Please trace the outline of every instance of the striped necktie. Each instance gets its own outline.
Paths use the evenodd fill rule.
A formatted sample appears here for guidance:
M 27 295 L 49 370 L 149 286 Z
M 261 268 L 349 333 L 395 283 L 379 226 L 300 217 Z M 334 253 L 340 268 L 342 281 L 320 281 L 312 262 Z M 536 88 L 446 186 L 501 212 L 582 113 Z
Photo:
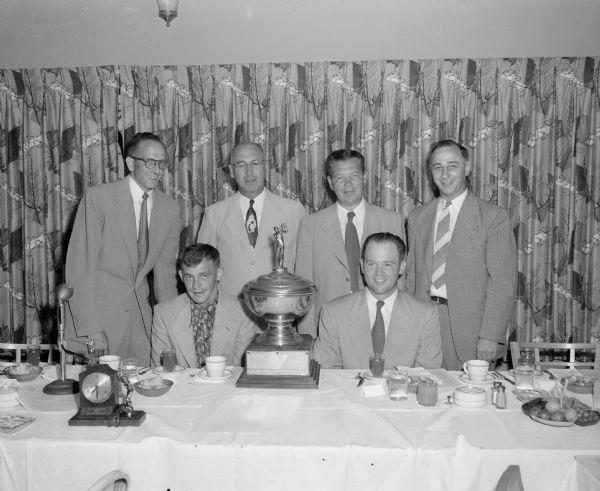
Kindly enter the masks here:
M 444 286 L 446 282 L 445 273 L 447 249 L 448 249 L 451 237 L 450 226 L 450 215 L 449 206 L 451 205 L 451 201 L 447 201 L 444 207 L 439 214 L 436 230 L 436 240 L 434 248 L 432 283 L 434 287 L 438 289 Z
M 147 205 L 148 193 L 143 193 L 139 219 L 138 235 L 137 242 L 138 260 L 136 276 L 140 271 L 145 263 L 147 258 L 149 246 L 149 233 L 148 228 Z
M 381 300 L 377 300 L 377 309 L 375 321 L 372 330 L 371 335 L 372 333 L 373 352 L 382 354 L 384 349 L 385 341 L 385 330 L 383 317 L 382 312 L 382 308 L 385 302 Z

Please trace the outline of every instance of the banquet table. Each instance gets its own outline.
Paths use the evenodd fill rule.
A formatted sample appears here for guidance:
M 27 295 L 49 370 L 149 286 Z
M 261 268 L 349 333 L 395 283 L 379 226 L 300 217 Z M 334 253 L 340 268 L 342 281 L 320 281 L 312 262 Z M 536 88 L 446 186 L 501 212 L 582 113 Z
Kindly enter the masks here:
M 498 409 L 489 404 L 481 408 L 462 408 L 447 402 L 447 396 L 460 384 L 457 373 L 429 370 L 441 380 L 439 403 L 434 407 L 419 406 L 413 393 L 404 401 L 393 401 L 385 396 L 365 398 L 356 381 L 357 370 L 322 370 L 319 389 L 266 389 L 238 388 L 234 385 L 240 369 L 229 379 L 217 384 L 194 377 L 198 370 L 189 370 L 171 377 L 176 383 L 163 397 L 150 398 L 134 393 L 133 406 L 148 413 L 140 427 L 68 427 L 68 420 L 76 411 L 76 396 L 48 396 L 41 392 L 48 380 L 39 379 L 18 384 L 22 407 L 9 412 L 35 417 L 35 422 L 17 433 L 0 436 L 0 490 L 85 490 L 102 475 L 118 468 L 130 475 L 130 490 L 282 490 L 363 490 L 367 489 L 456 490 L 493 490 L 502 473 L 510 464 L 519 464 L 525 489 L 578 490 L 576 456 L 600 457 L 600 426 L 551 427 L 536 422 L 525 416 L 508 383 L 508 409 Z M 577 394 L 577 398 L 591 406 L 592 396 Z M 368 380 L 365 385 L 380 383 Z

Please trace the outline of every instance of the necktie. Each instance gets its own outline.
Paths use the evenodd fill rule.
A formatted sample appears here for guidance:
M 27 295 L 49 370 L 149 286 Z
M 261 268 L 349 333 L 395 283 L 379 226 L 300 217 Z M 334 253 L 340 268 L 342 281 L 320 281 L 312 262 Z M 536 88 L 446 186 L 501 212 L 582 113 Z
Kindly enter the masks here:
M 360 251 L 360 246 L 357 231 L 353 221 L 355 214 L 354 212 L 348 212 L 347 216 L 348 218 L 345 230 L 345 246 L 348 263 L 351 282 L 351 291 L 354 292 L 359 289 L 359 273 Z
M 210 350 L 214 325 L 215 312 L 218 296 L 214 302 L 207 306 L 201 306 L 191 301 L 191 325 L 195 348 L 197 367 L 204 366 L 206 357 L 210 356 Z
M 439 214 L 436 230 L 436 240 L 434 248 L 432 282 L 433 286 L 439 289 L 446 283 L 445 276 L 446 257 L 451 237 L 450 230 L 450 217 L 449 206 L 451 205 L 451 201 L 447 201 L 444 207 Z
M 373 353 L 383 353 L 385 342 L 385 331 L 384 322 L 381 310 L 384 304 L 384 301 L 380 300 L 377 303 L 377 309 L 375 321 L 372 330 Z
M 147 208 L 147 203 L 148 193 L 143 193 L 139 219 L 139 225 L 137 242 L 138 258 L 138 262 L 136 276 L 142 268 L 146 261 L 148 253 L 149 243 Z
M 246 230 L 250 244 L 254 249 L 258 234 L 257 218 L 256 213 L 253 207 L 254 202 L 251 198 L 246 216 Z

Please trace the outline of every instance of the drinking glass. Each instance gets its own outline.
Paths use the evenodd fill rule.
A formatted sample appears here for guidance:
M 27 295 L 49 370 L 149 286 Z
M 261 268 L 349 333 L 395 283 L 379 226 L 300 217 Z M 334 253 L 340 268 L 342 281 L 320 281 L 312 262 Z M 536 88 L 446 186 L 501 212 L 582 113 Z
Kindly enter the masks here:
M 397 401 L 402 400 L 406 400 L 408 396 L 408 373 L 405 371 L 397 371 L 392 373 L 387 381 L 388 385 L 388 391 L 390 399 Z
M 385 363 L 385 359 L 383 355 L 379 353 L 376 353 L 371 355 L 369 359 L 369 363 L 371 371 L 373 377 L 382 377 L 383 375 Z
M 530 365 L 519 364 L 515 369 L 515 388 L 523 390 L 534 390 L 534 373 L 535 371 L 534 366 Z
M 166 349 L 161 352 L 162 364 L 163 368 L 165 372 L 171 372 L 175 370 L 176 366 L 176 355 L 174 350 L 170 349 Z
M 35 344 L 29 344 L 26 349 L 27 355 L 27 362 L 33 366 L 39 366 L 40 362 L 40 356 L 41 350 L 39 345 Z
M 120 364 L 120 368 L 121 372 L 124 377 L 131 378 L 136 377 L 139 373 L 139 360 L 135 358 L 131 357 L 127 358 L 121 359 Z

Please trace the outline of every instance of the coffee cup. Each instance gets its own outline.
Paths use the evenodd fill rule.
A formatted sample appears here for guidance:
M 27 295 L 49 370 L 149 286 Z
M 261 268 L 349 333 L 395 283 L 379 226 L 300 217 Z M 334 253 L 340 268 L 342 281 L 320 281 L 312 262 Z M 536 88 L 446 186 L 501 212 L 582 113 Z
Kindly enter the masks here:
M 209 377 L 222 377 L 224 374 L 226 366 L 226 357 L 222 356 L 210 356 L 206 358 L 206 370 Z
M 477 382 L 481 382 L 485 381 L 489 367 L 489 362 L 484 360 L 470 360 L 463 364 L 463 369 L 468 376 L 471 381 Z
M 99 363 L 108 365 L 110 367 L 115 370 L 118 370 L 120 365 L 120 356 L 116 355 L 104 355 L 99 357 Z

